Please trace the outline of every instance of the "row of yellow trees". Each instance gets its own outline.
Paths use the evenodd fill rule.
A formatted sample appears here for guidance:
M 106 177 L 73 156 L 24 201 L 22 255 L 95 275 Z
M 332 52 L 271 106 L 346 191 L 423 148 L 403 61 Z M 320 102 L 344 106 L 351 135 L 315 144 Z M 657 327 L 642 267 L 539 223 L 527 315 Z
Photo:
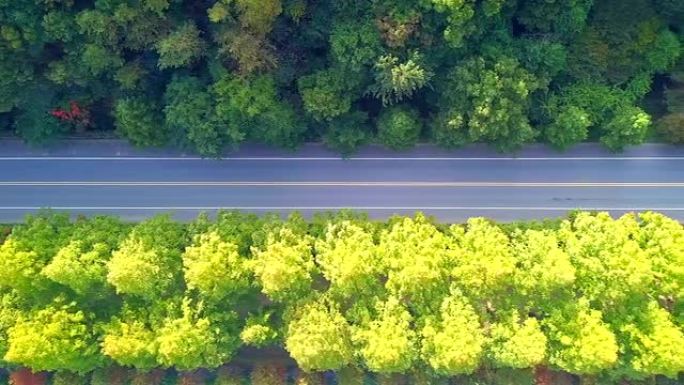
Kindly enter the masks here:
M 675 377 L 684 370 L 684 228 L 677 222 L 655 212 L 612 218 L 607 214 L 576 213 L 559 222 L 498 225 L 484 218 L 472 218 L 464 224 L 443 225 L 420 215 L 375 222 L 349 212 L 320 216 L 308 221 L 295 214 L 285 221 L 275 216 L 260 217 L 221 211 L 213 221 L 204 215 L 190 223 L 179 223 L 163 215 L 137 224 L 126 224 L 114 217 L 81 218 L 71 222 L 66 215 L 42 214 L 14 227 L 0 248 L 0 365 L 13 371 L 22 366 L 35 371 L 56 371 L 62 376 L 116 366 L 131 367 L 143 373 L 169 367 L 182 372 L 218 368 L 231 361 L 242 346 L 284 348 L 304 372 L 338 371 L 365 370 L 381 375 L 419 373 L 424 379 L 468 375 L 482 369 L 501 370 L 546 367 L 604 381 L 653 379 L 656 375 Z

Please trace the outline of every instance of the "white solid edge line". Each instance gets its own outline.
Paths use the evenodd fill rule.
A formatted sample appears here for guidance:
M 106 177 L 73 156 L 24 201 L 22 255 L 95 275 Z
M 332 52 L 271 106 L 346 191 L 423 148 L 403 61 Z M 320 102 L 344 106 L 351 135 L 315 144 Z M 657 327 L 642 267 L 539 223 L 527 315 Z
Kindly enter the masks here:
M 32 157 L 0 157 L 0 161 L 47 161 L 51 160 L 68 161 L 220 161 L 337 161 L 570 161 L 574 160 L 581 161 L 605 161 L 644 160 L 684 160 L 684 156 L 619 156 L 613 157 L 609 156 L 603 157 L 352 157 L 348 158 L 334 157 L 234 157 L 212 158 L 190 157 L 119 157 L 115 156 L 101 157 L 36 156 Z
M 172 182 L 162 181 L 158 182 L 146 181 L 0 181 L 0 186 L 44 186 L 67 187 L 431 187 L 435 188 L 444 187 L 571 187 L 666 187 L 678 188 L 684 187 L 684 182 L 456 182 L 386 181 L 373 182 L 355 181 L 306 182 L 274 181 L 184 181 Z
M 684 207 L 581 207 L 517 207 L 505 206 L 501 207 L 493 206 L 438 206 L 434 207 L 426 206 L 147 206 L 50 206 L 45 207 L 33 206 L 0 206 L 0 210 L 4 211 L 19 210 L 39 210 L 43 209 L 64 210 L 105 210 L 109 211 L 116 210 L 128 211 L 153 210 L 187 211 L 232 209 L 237 210 L 340 210 L 344 209 L 361 210 L 431 210 L 435 211 L 458 210 L 485 210 L 518 211 L 526 210 L 535 211 L 566 211 L 579 210 L 602 211 L 684 211 Z

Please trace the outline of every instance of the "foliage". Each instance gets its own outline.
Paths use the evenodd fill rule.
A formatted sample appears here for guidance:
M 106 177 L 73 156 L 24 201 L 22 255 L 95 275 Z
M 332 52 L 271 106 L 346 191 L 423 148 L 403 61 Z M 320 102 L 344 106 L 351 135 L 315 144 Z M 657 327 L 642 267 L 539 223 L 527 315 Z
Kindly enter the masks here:
M 316 301 L 308 304 L 298 306 L 292 310 L 285 337 L 285 347 L 301 368 L 306 371 L 337 370 L 349 364 L 352 356 L 351 332 L 348 324 L 340 312 L 336 309 L 334 304 L 327 304 L 323 301 Z
M 246 354 L 287 352 L 306 374 L 298 376 L 298 384 L 321 383 L 320 371 L 337 370 L 339 384 L 358 385 L 364 382 L 364 369 L 373 372 L 380 383 L 403 381 L 408 375 L 418 384 L 438 384 L 445 378 L 457 376 L 458 382 L 531 384 L 534 370 L 540 383 L 549 383 L 552 370 L 596 380 L 634 382 L 658 376 L 674 378 L 684 372 L 684 314 L 681 299 L 684 294 L 684 226 L 658 213 L 627 214 L 615 219 L 606 213 L 575 212 L 565 220 L 500 225 L 483 218 L 472 218 L 462 224 L 441 225 L 419 214 L 412 218 L 395 217 L 381 224 L 349 211 L 317 216 L 310 222 L 295 214 L 287 220 L 222 211 L 214 221 L 204 215 L 188 225 L 161 216 L 132 226 L 111 217 L 69 219 L 68 215 L 43 213 L 13 227 L 0 249 L 0 363 L 3 368 L 25 367 L 34 371 L 54 371 L 56 383 L 80 383 L 89 375 L 93 384 L 126 384 L 129 377 L 126 367 L 137 370 L 130 383 L 159 384 L 177 381 L 188 383 L 206 378 L 207 370 L 225 366 L 244 345 Z M 251 375 L 254 384 L 284 384 L 289 377 L 279 360 L 258 359 Z M 219 382 L 235 385 L 241 382 L 230 369 L 220 369 Z M 34 381 L 29 371 L 16 371 L 14 377 Z
M 43 309 L 35 310 L 21 316 L 8 331 L 8 349 L 4 357 L 6 361 L 30 367 L 34 370 L 66 370 L 76 372 L 84 372 L 91 371 L 102 362 L 102 357 L 99 353 L 99 348 L 95 331 L 92 327 L 92 314 L 88 314 L 78 308 L 75 303 L 64 304 L 56 303 Z
M 353 112 L 338 117 L 330 121 L 327 126 L 326 132 L 323 137 L 323 140 L 328 147 L 340 152 L 343 156 L 347 156 L 353 154 L 357 148 L 364 144 L 369 140 L 368 125 L 368 115 L 362 112 Z
M 276 301 L 281 301 L 296 298 L 308 291 L 313 281 L 311 274 L 315 267 L 313 260 L 311 246 L 311 240 L 308 236 L 297 234 L 290 228 L 284 227 L 277 231 L 271 232 L 263 249 L 253 249 L 254 260 L 250 261 L 255 275 L 259 281 L 263 293 Z
M 108 269 L 107 281 L 116 288 L 118 293 L 134 295 L 150 300 L 160 297 L 170 289 L 174 289 L 181 269 L 181 253 L 180 248 L 184 241 L 184 233 L 182 227 L 177 223 L 173 222 L 166 216 L 160 216 L 141 223 L 136 226 L 113 254 L 107 265 Z
M 122 98 L 116 102 L 114 114 L 115 116 L 115 123 L 120 134 L 130 140 L 134 145 L 141 146 L 160 146 L 165 144 L 168 140 L 168 132 L 165 130 L 162 117 L 155 105 L 144 98 L 138 97 Z
M 453 376 L 459 374 L 468 374 L 473 372 L 478 366 L 483 353 L 484 337 L 481 330 L 478 317 L 473 308 L 459 293 L 455 292 L 444 300 L 437 316 L 428 316 L 425 320 L 425 325 L 421 331 L 423 357 L 433 371 L 441 375 Z
M 186 249 L 183 255 L 184 274 L 188 289 L 197 289 L 205 296 L 212 299 L 219 300 L 226 296 L 233 297 L 246 291 L 250 286 L 250 276 L 246 261 L 239 254 L 237 245 L 231 242 L 222 241 L 217 231 L 196 235 L 194 244 Z
M 431 141 L 450 147 L 485 141 L 504 151 L 512 151 L 533 140 L 543 140 L 563 149 L 583 140 L 600 140 L 613 151 L 643 141 L 648 114 L 660 115 L 658 109 L 635 110 L 639 105 L 673 105 L 667 113 L 674 114 L 681 93 L 682 35 L 684 12 L 678 0 L 379 0 L 375 1 L 235 0 L 191 1 L 169 0 L 109 0 L 87 1 L 60 0 L 4 1 L 0 5 L 0 110 L 6 134 L 15 134 L 32 144 L 44 144 L 61 136 L 113 130 L 136 146 L 174 145 L 207 156 L 218 156 L 224 146 L 238 146 L 244 139 L 293 149 L 302 142 L 324 140 L 346 154 L 380 129 L 360 124 L 359 114 L 367 114 L 370 122 L 378 122 L 385 105 L 400 103 L 417 112 L 432 130 Z M 91 117 L 78 123 L 50 115 L 66 106 L 75 99 Z M 407 143 L 401 130 L 383 144 Z M 594 88 L 577 99 L 568 97 L 580 88 Z M 658 93 L 663 74 L 668 78 L 666 95 Z M 677 133 L 662 129 L 665 140 L 676 141 Z M 619 104 L 601 89 L 625 96 Z M 354 129 L 342 130 L 345 123 L 353 123 Z
M 385 109 L 378 118 L 378 140 L 384 145 L 392 149 L 397 150 L 406 149 L 411 147 L 417 143 L 422 127 L 422 123 L 416 111 L 405 107 L 396 106 Z
M 365 366 L 372 371 L 380 373 L 400 373 L 408 370 L 414 363 L 418 355 L 418 348 L 416 332 L 411 328 L 412 316 L 396 297 L 391 297 L 384 301 L 379 301 L 376 305 L 377 317 L 367 321 L 356 329 L 353 336 L 355 342 L 359 347 L 359 353 L 363 359 Z
M 225 139 L 229 141 L 239 141 L 241 137 L 229 137 L 222 132 L 221 123 L 216 116 L 214 102 L 211 95 L 198 78 L 192 77 L 176 77 L 168 84 L 164 95 L 165 103 L 164 111 L 166 127 L 172 135 L 180 136 L 181 142 L 186 138 L 200 154 L 208 156 L 219 156 Z
M 439 122 L 436 127 L 438 137 L 447 146 L 450 142 L 449 135 L 463 137 L 472 142 L 485 141 L 493 143 L 499 150 L 513 150 L 534 138 L 535 134 L 529 122 L 528 113 L 530 95 L 540 87 L 539 82 L 534 75 L 521 66 L 518 60 L 508 57 L 489 59 L 478 57 L 470 60 L 457 67 L 450 73 L 441 93 L 440 112 Z M 443 131 L 450 131 L 448 135 Z
M 192 63 L 205 54 L 205 49 L 204 44 L 200 37 L 200 32 L 194 24 L 190 23 L 181 26 L 175 31 L 168 36 L 158 42 L 156 47 L 159 54 L 159 59 L 158 66 L 162 69 L 180 67 L 186 66 Z
M 181 307 L 181 317 L 168 317 L 159 330 L 157 337 L 158 349 L 158 362 L 164 367 L 175 367 L 181 370 L 193 370 L 203 368 L 216 368 L 229 360 L 232 354 L 238 347 L 237 339 L 230 328 L 221 327 L 222 323 L 232 323 L 234 317 L 230 313 L 212 317 L 207 315 L 201 304 L 193 306 L 188 300 L 184 300 Z

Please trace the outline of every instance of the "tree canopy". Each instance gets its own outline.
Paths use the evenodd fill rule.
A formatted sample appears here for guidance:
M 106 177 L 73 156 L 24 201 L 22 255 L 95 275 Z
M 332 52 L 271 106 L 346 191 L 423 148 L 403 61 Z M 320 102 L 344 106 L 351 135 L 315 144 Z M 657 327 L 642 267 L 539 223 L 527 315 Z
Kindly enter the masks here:
M 449 147 L 484 141 L 503 151 L 513 151 L 530 141 L 542 141 L 563 149 L 585 140 L 599 141 L 613 151 L 654 138 L 681 144 L 683 77 L 682 33 L 683 12 L 678 0 L 422 0 L 335 1 L 275 0 L 141 0 L 81 1 L 43 0 L 39 1 L 3 1 L 0 6 L 0 127 L 35 145 L 63 136 L 95 132 L 120 136 L 139 146 L 173 145 L 212 157 L 247 140 L 292 148 L 305 141 L 320 140 L 348 155 L 361 143 L 373 141 L 395 149 L 408 148 L 421 139 Z
M 220 211 L 212 221 L 206 214 L 187 224 L 162 216 L 131 225 L 112 217 L 79 218 L 72 221 L 67 215 L 42 213 L 12 227 L 0 250 L 0 368 L 58 372 L 54 383 L 81 383 L 94 370 L 93 380 L 125 366 L 137 370 L 133 383 L 159 383 L 165 369 L 173 368 L 184 382 L 218 368 L 217 383 L 238 384 L 227 366 L 239 354 L 285 352 L 304 372 L 296 383 L 321 385 L 320 371 L 336 371 L 340 384 L 361 385 L 364 371 L 374 372 L 381 383 L 401 381 L 409 375 L 416 384 L 440 383 L 450 377 L 496 385 L 504 380 L 530 385 L 533 372 L 541 382 L 550 371 L 563 371 L 592 381 L 627 382 L 679 377 L 684 370 L 684 226 L 658 212 L 630 213 L 614 219 L 607 213 L 576 212 L 555 222 L 498 224 L 485 218 L 472 218 L 461 224 L 440 224 L 421 214 L 378 222 L 347 212 L 306 220 L 295 214 L 286 219 Z M 284 385 L 287 373 L 279 363 L 264 359 L 252 371 L 252 381 L 269 385 Z

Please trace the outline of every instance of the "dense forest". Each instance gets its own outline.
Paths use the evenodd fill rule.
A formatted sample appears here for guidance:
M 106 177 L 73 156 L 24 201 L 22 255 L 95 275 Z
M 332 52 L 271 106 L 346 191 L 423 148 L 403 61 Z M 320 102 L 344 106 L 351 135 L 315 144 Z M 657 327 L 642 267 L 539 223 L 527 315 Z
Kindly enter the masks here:
M 308 221 L 295 214 L 284 220 L 276 216 L 261 217 L 225 211 L 212 220 L 205 216 L 184 225 L 162 215 L 137 224 L 123 223 L 115 217 L 80 218 L 71 222 L 67 215 L 41 214 L 7 230 L 0 251 L 0 374 L 11 372 L 14 385 L 42 384 L 47 370 L 54 373 L 54 385 L 139 385 L 158 385 L 171 368 L 182 385 L 202 384 L 211 377 L 217 385 L 240 385 L 234 359 L 244 357 L 245 349 L 258 349 L 261 359 L 249 359 L 252 385 L 285 385 L 285 361 L 268 360 L 268 352 L 285 351 L 300 370 L 298 385 L 322 385 L 321 372 L 335 373 L 338 385 L 364 385 L 363 377 L 372 374 L 379 384 L 450 385 L 559 385 L 551 376 L 560 372 L 579 377 L 584 384 L 673 384 L 684 368 L 684 229 L 678 222 L 656 213 L 629 214 L 615 220 L 605 213 L 573 213 L 567 220 L 499 225 L 483 218 L 473 218 L 462 224 L 439 224 L 421 215 L 376 222 L 352 212 L 319 215 Z
M 684 142 L 684 60 L 681 55 L 684 32 L 684 1 L 673 0 L 0 0 L 0 127 L 36 145 L 65 134 L 114 132 L 140 146 L 176 145 L 211 157 L 246 140 L 293 148 L 303 141 L 321 141 L 346 154 L 361 144 L 373 141 L 394 149 L 405 149 L 422 140 L 449 147 L 484 141 L 503 151 L 511 151 L 530 141 L 543 141 L 562 149 L 584 140 L 599 141 L 613 151 L 651 139 Z

